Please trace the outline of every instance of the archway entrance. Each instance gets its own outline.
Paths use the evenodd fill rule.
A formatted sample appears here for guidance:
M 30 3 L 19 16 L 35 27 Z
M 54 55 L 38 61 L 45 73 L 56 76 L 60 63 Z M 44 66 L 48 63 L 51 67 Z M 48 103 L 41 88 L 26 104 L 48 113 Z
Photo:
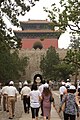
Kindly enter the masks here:
M 33 72 L 33 74 L 31 76 L 32 81 L 35 82 L 36 82 L 36 79 L 37 77 L 41 80 L 40 83 L 42 82 L 42 72 L 40 71 L 37 71 Z
M 42 83 L 42 75 L 38 74 L 37 73 L 34 77 L 34 82 L 41 83 Z

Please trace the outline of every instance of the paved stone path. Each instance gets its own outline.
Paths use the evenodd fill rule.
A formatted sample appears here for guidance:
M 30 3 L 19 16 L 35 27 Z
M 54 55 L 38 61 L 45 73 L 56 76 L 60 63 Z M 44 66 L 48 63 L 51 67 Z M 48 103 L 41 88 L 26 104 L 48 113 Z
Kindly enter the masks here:
M 13 119 L 14 120 L 19 120 L 19 119 L 22 115 L 23 111 L 22 107 L 23 108 L 22 100 L 21 102 L 20 96 L 18 96 L 18 99 L 15 106 L 16 106 L 15 109 L 15 115 Z M 8 112 L 2 110 L 1 112 L 0 110 L 0 120 L 9 120 L 8 117 L 9 119 Z
M 13 119 L 11 120 L 32 120 L 31 115 L 31 111 L 29 114 L 25 113 L 24 114 L 23 107 L 23 101 L 22 103 L 21 98 L 19 94 L 18 99 L 15 106 L 15 115 Z M 58 112 L 57 114 L 55 107 L 54 109 L 52 105 L 51 116 L 51 120 L 54 120 L 52 119 L 57 120 L 61 120 L 58 114 Z M 9 120 L 8 117 L 9 117 L 7 112 L 4 111 L 0 111 L 0 120 Z M 43 120 L 43 118 L 40 114 L 39 116 L 39 120 Z M 40 112 L 39 111 L 39 113 L 40 113 Z
M 58 114 L 56 111 L 55 108 L 52 107 L 52 110 L 51 110 L 51 120 L 61 120 Z M 32 120 L 32 118 L 31 118 L 31 111 L 30 114 L 26 114 L 23 112 L 22 117 L 19 120 L 27 120 L 28 119 L 28 120 Z M 43 120 L 43 117 L 39 114 L 39 118 L 38 118 L 39 120 Z M 39 112 L 40 113 L 40 112 Z
M 29 114 L 25 113 L 24 114 L 23 106 L 23 102 L 21 101 L 21 97 L 19 94 L 18 99 L 16 103 L 15 110 L 15 115 L 13 119 L 11 120 L 32 120 L 31 115 L 31 111 Z M 59 107 L 59 101 L 60 103 L 59 99 L 60 101 L 59 96 L 59 92 L 57 91 L 53 91 L 55 100 L 55 103 L 56 109 L 52 107 L 54 106 L 52 106 L 51 113 L 51 120 L 63 120 L 63 113 L 62 112 L 58 115 L 57 111 Z M 3 111 L 0 111 L 0 120 L 9 120 L 8 117 L 9 117 L 7 112 Z M 39 113 L 39 120 L 43 120 L 43 118 L 40 114 L 40 111 Z M 79 118 L 76 120 L 80 120 L 80 116 Z

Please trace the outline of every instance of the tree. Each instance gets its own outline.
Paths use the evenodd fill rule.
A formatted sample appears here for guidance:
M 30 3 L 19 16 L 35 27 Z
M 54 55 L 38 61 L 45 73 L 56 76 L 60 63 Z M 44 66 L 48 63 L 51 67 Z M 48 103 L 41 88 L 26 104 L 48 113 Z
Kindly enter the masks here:
M 25 67 L 26 67 L 28 62 L 28 58 L 27 57 L 23 58 L 19 58 L 18 53 L 17 51 L 16 53 L 16 48 L 21 48 L 22 44 L 21 46 L 21 40 L 15 36 L 13 36 L 12 30 L 10 27 L 8 30 L 6 20 L 3 18 L 7 18 L 12 25 L 15 26 L 19 27 L 19 23 L 18 18 L 19 15 L 25 15 L 27 10 L 27 13 L 30 9 L 30 8 L 34 6 L 36 1 L 40 1 L 38 0 L 26 0 L 28 1 L 24 0 L 0 0 L 0 81 L 4 82 L 7 81 L 12 80 L 10 79 L 16 80 L 20 78 L 25 72 Z M 11 49 L 14 49 L 14 52 L 12 53 L 11 54 Z
M 75 87 L 77 84 L 77 77 L 79 73 L 80 67 L 80 37 L 77 36 L 77 38 L 74 36 L 72 36 L 71 41 L 70 48 L 67 52 L 67 54 L 65 58 L 65 60 L 68 64 L 72 64 L 72 66 L 74 66 L 75 70 L 74 68 L 75 78 Z
M 56 80 L 57 73 L 56 72 L 56 65 L 59 64 L 59 57 L 58 52 L 57 54 L 55 48 L 51 46 L 47 51 L 46 55 L 44 57 L 43 55 L 40 63 L 40 67 L 43 74 L 43 76 L 45 79 L 52 80 Z
M 73 64 L 73 65 L 75 68 L 75 85 L 76 83 L 78 71 L 80 64 L 80 59 L 79 61 L 80 53 L 80 40 L 79 40 L 80 38 L 75 39 L 74 38 L 73 37 L 74 37 L 73 34 L 76 36 L 77 35 L 75 34 L 80 35 L 80 13 L 79 15 L 80 7 L 80 1 L 78 0 L 60 0 L 59 3 L 59 8 L 58 5 L 54 3 L 53 5 L 52 3 L 52 10 L 49 10 L 45 8 L 43 9 L 50 14 L 47 16 L 49 17 L 53 24 L 52 23 L 53 27 L 52 26 L 53 30 L 56 26 L 58 28 L 56 29 L 62 30 L 64 33 L 67 29 L 69 30 L 70 28 L 70 33 L 73 33 L 71 38 L 72 42 L 71 48 L 73 48 L 73 50 L 71 49 L 68 51 L 65 59 L 67 60 L 69 64 Z M 73 39 L 72 41 L 73 38 L 74 40 Z
M 16 81 L 20 79 L 22 75 L 26 74 L 25 73 L 25 67 L 27 67 L 28 62 L 28 58 L 27 57 L 19 58 L 18 53 L 18 51 L 17 50 L 11 53 L 10 52 L 10 51 L 6 49 L 7 50 L 2 51 L 4 50 L 0 51 L 0 82 L 4 82 L 2 83 L 7 82 L 9 82 L 11 80 Z
M 19 15 L 25 15 L 27 10 L 27 13 L 30 9 L 30 8 L 34 6 L 36 1 L 40 1 L 38 0 L 26 0 L 28 1 L 22 0 L 13 0 L 15 1 L 11 0 L 0 0 L 0 33 L 1 39 L 0 37 L 0 42 L 2 42 L 6 44 L 11 48 L 17 47 L 21 47 L 21 41 L 20 39 L 15 37 L 14 35 L 12 38 L 12 31 L 11 27 L 10 29 L 7 28 L 7 24 L 5 20 L 3 19 L 6 18 L 11 22 L 13 26 L 15 26 L 19 27 L 19 23 L 18 18 Z M 15 43 L 16 41 L 16 45 Z
M 70 28 L 71 31 L 76 32 L 79 34 L 80 32 L 80 23 L 79 25 L 80 21 L 80 11 L 79 13 L 80 9 L 80 1 L 78 0 L 61 0 L 58 2 L 60 3 L 58 8 L 57 6 L 59 5 L 54 4 L 56 3 L 52 4 L 52 10 L 47 10 L 49 9 L 44 8 L 47 13 L 48 11 L 49 15 L 48 15 L 50 19 L 53 23 L 53 27 L 54 25 L 53 29 L 55 26 L 59 27 L 59 30 L 66 31 L 67 28 Z
M 65 59 L 61 60 L 59 57 L 59 54 L 57 53 L 56 52 L 55 48 L 54 48 L 51 46 L 48 50 L 46 54 L 47 55 L 42 56 L 41 62 L 40 63 L 40 67 L 43 74 L 43 78 L 46 79 L 50 80 L 54 80 L 58 81 L 59 79 L 59 81 L 64 80 L 66 83 L 67 78 L 70 78 L 70 74 L 71 76 L 74 72 L 75 68 L 72 64 L 69 64 Z
M 57 75 L 59 80 L 64 80 L 66 82 L 67 79 L 71 77 L 69 76 L 72 75 L 74 71 L 74 67 L 70 64 L 66 63 L 65 61 L 61 61 L 60 64 L 57 65 L 56 68 L 57 66 L 57 71 L 58 75 Z

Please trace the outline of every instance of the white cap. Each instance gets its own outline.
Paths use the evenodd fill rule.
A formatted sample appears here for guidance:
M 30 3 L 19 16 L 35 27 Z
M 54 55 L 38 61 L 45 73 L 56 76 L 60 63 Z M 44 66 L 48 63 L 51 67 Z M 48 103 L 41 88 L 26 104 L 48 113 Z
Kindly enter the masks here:
M 69 89 L 72 90 L 76 90 L 76 87 L 73 85 L 71 85 Z
M 67 82 L 70 82 L 69 78 L 68 80 L 67 78 Z
M 65 85 L 65 82 L 62 82 L 62 85 Z
M 24 85 L 28 85 L 28 82 L 26 81 L 22 84 Z
M 14 82 L 12 81 L 9 82 L 10 85 L 14 85 Z

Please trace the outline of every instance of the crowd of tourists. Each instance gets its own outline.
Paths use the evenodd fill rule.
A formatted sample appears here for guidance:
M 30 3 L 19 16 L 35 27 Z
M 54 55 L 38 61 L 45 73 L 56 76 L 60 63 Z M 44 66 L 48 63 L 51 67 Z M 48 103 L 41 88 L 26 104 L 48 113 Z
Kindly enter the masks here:
M 23 102 L 24 113 L 29 114 L 31 108 L 32 120 L 38 120 L 39 112 L 40 110 L 41 112 L 41 116 L 43 116 L 43 120 L 47 120 L 46 119 L 50 120 L 51 114 L 51 105 L 53 105 L 53 107 L 57 107 L 55 106 L 56 100 L 55 102 L 54 97 L 49 85 L 49 81 L 42 80 L 41 84 L 39 85 L 35 82 L 30 86 L 29 87 L 27 81 L 24 81 L 22 86 L 22 84 L 20 80 L 19 83 L 19 90 L 17 90 L 15 86 L 13 81 L 9 81 L 11 82 L 5 84 L 0 90 L 0 106 L 2 105 L 3 109 L 3 111 L 5 111 L 9 113 L 9 119 L 13 119 L 15 114 L 15 102 L 17 101 L 17 97 L 18 95 L 21 96 L 21 99 Z M 80 83 L 77 88 L 77 90 L 75 86 L 71 84 L 69 79 L 67 79 L 67 82 L 62 81 L 61 85 L 59 89 L 60 95 L 60 100 L 59 113 L 62 111 L 63 111 L 64 120 L 76 120 L 76 116 L 79 117 L 80 109 Z M 64 102 L 65 104 L 64 110 L 63 108 Z M 1 102 L 1 97 L 2 99 L 2 103 Z
M 3 111 L 5 111 L 9 113 L 9 119 L 13 119 L 15 114 L 14 115 L 15 111 L 15 103 L 17 100 L 17 96 L 19 95 L 21 96 L 21 100 L 23 101 L 24 112 L 28 114 L 29 114 L 31 108 L 32 118 L 32 120 L 38 120 L 38 116 L 40 108 L 41 108 L 41 116 L 43 116 L 43 119 L 46 120 L 46 119 L 50 120 L 51 104 L 53 101 L 53 105 L 55 108 L 54 102 L 54 98 L 50 89 L 49 88 L 49 83 L 47 80 L 46 84 L 44 80 L 41 85 L 38 86 L 36 82 L 35 82 L 30 86 L 32 87 L 29 87 L 27 81 L 24 82 L 23 85 L 20 83 L 22 81 L 19 81 L 19 87 L 18 91 L 14 85 L 14 83 L 15 82 L 11 81 L 10 82 L 5 84 L 0 91 L 0 95 L 2 98 L 2 103 L 1 102 L 0 105 L 2 104 L 3 109 Z M 21 87 L 22 85 L 22 89 Z
M 21 91 L 21 99 L 23 100 L 24 110 L 25 113 L 29 113 L 30 108 L 31 108 L 32 118 L 32 120 L 38 120 L 39 109 L 41 108 L 41 116 L 43 116 L 43 119 L 46 120 L 46 119 L 50 120 L 51 105 L 52 101 L 53 102 L 53 106 L 55 107 L 54 100 L 54 98 L 51 91 L 49 87 L 49 82 L 48 80 L 45 84 L 45 81 L 42 81 L 42 84 L 39 86 L 38 87 L 36 83 L 31 84 L 33 85 L 30 87 L 32 88 L 28 87 L 28 84 L 26 80 L 23 85 L 23 87 Z

